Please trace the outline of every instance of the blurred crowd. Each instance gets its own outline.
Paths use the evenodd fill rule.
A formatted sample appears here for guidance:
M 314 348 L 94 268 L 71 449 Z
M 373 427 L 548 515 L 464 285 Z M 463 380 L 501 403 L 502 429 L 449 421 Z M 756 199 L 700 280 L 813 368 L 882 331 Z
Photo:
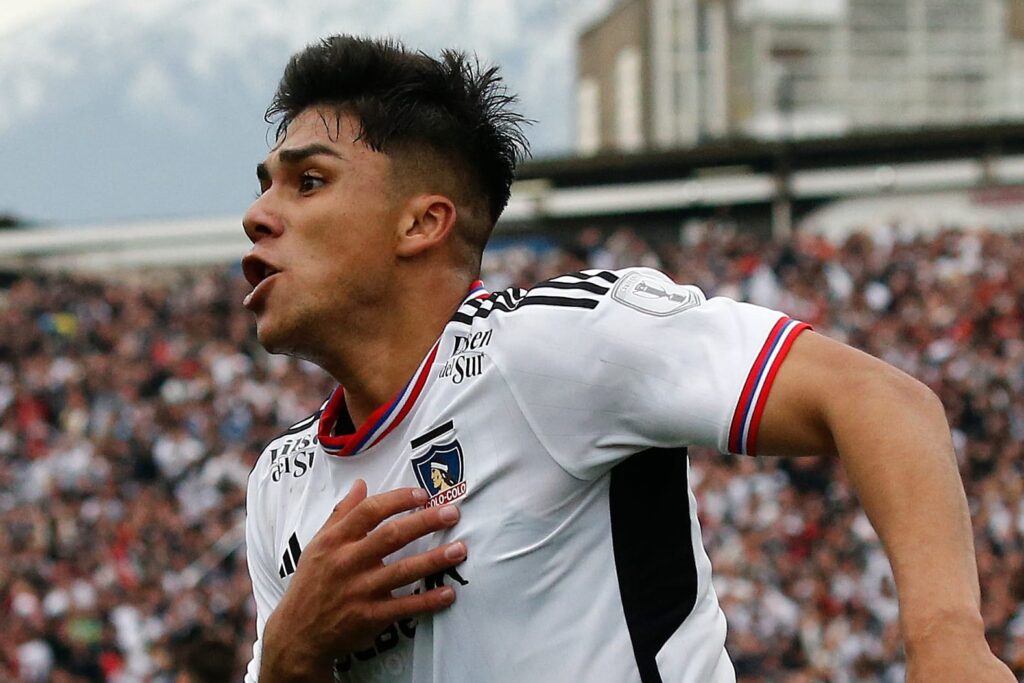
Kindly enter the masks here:
M 0 681 L 173 681 L 186 649 L 201 637 L 235 645 L 239 670 L 250 655 L 254 614 L 240 533 L 246 478 L 265 442 L 318 407 L 333 386 L 328 377 L 309 364 L 266 354 L 255 341 L 251 317 L 239 306 L 248 286 L 235 269 L 125 275 L 104 279 L 80 275 L 22 276 L 0 292 L 0 557 Z M 952 230 L 920 237 L 889 229 L 854 235 L 838 246 L 805 234 L 782 244 L 762 241 L 723 222 L 696 222 L 677 232 L 641 234 L 629 229 L 580 231 L 562 243 L 506 244 L 485 254 L 483 279 L 490 290 L 531 284 L 556 274 L 591 267 L 653 266 L 707 291 L 779 309 L 907 371 L 930 386 L 944 401 L 972 510 L 989 640 L 996 653 L 1024 674 L 1024 235 Z M 836 460 L 818 458 L 745 458 L 698 451 L 692 454 L 692 479 L 719 595 L 730 622 L 729 649 L 742 681 L 867 683 L 904 680 L 896 598 L 889 565 Z

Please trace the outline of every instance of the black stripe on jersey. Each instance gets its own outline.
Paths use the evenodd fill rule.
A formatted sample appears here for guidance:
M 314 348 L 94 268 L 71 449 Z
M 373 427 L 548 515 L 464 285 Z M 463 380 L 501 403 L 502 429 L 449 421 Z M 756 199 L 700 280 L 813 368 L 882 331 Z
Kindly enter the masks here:
M 435 428 L 434 428 L 422 435 L 413 439 L 410 443 L 412 448 L 415 449 L 424 444 L 454 429 L 453 422 L 454 421 L 450 420 Z
M 526 297 L 518 304 L 519 306 L 534 305 L 559 306 L 566 307 L 592 309 L 596 307 L 599 302 L 593 299 L 573 298 L 531 295 Z
M 491 302 L 493 306 L 501 306 L 513 310 L 518 303 L 526 296 L 528 295 L 528 291 L 520 288 L 515 288 L 496 292 L 484 302 Z
M 456 313 L 451 320 L 465 324 L 471 324 L 474 319 L 486 319 L 494 312 L 510 313 L 522 306 L 533 305 L 556 306 L 574 308 L 593 309 L 598 305 L 599 301 L 595 299 L 552 296 L 547 296 L 529 293 L 522 295 L 507 291 L 493 294 L 486 298 L 472 313 L 464 309 Z M 524 290 L 515 290 L 522 293 Z
M 288 551 L 282 556 L 282 564 L 279 568 L 279 574 L 280 578 L 284 578 L 290 574 L 294 573 L 295 569 Z
M 663 683 L 654 657 L 694 609 L 697 592 L 697 574 L 692 541 L 688 491 L 686 448 L 680 449 L 652 449 L 633 455 L 612 469 L 609 494 L 610 516 L 614 557 L 622 604 L 642 683 Z
M 549 288 L 571 290 L 580 290 L 590 292 L 596 294 L 604 294 L 608 292 L 609 288 L 587 281 L 558 281 L 548 280 L 535 285 L 530 291 L 532 292 L 538 289 Z
M 620 277 L 610 271 L 600 271 L 587 273 L 576 271 L 578 272 L 567 273 L 564 275 L 584 279 L 598 278 L 603 279 L 612 284 L 616 283 Z
M 466 302 L 453 316 L 450 320 L 470 325 L 474 319 L 480 315 L 480 311 L 485 308 L 489 311 L 495 302 L 501 302 L 505 305 L 514 308 L 514 303 L 525 295 L 527 291 L 517 288 L 492 293 L 485 297 L 479 298 Z M 482 317 L 486 318 L 489 313 L 484 313 Z
M 296 571 L 297 565 L 302 553 L 301 547 L 298 541 L 296 533 L 293 532 L 288 542 L 288 546 L 285 550 L 282 556 L 282 562 L 279 568 L 279 577 L 283 579 Z
M 297 567 L 297 563 L 301 557 L 302 551 L 296 535 L 294 532 L 289 539 L 288 546 L 291 552 Z
M 486 297 L 466 301 L 452 317 L 451 321 L 471 325 L 474 319 L 484 319 L 490 316 L 491 311 L 510 312 L 522 305 L 548 305 L 590 309 L 595 308 L 598 302 L 587 299 L 572 299 L 568 297 L 546 296 L 539 296 L 533 293 L 540 289 L 554 289 L 584 291 L 592 294 L 601 295 L 607 294 L 610 288 L 590 281 L 598 278 L 614 285 L 620 278 L 610 271 L 595 271 L 593 272 L 570 272 L 539 283 L 528 290 L 514 288 L 490 294 Z M 564 278 L 576 278 L 568 281 Z M 589 303 L 577 303 L 581 301 Z

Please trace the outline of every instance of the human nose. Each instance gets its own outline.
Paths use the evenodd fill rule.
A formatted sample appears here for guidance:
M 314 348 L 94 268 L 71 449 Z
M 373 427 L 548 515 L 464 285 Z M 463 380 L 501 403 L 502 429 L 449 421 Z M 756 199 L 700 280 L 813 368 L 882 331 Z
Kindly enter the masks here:
M 282 230 L 282 222 L 278 213 L 274 211 L 270 201 L 270 190 L 260 195 L 249 207 L 243 216 L 242 223 L 245 234 L 253 244 L 266 237 L 279 235 Z

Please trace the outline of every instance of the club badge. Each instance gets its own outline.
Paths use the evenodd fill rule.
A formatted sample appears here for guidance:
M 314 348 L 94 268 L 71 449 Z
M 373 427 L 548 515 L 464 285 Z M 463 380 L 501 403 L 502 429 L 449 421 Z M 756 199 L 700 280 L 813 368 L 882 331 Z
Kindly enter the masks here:
M 414 456 L 411 463 L 415 475 L 420 485 L 431 495 L 426 507 L 432 507 L 450 503 L 466 494 L 467 484 L 464 478 L 464 458 L 461 444 L 454 436 L 454 427 L 450 421 L 444 425 L 412 441 Z

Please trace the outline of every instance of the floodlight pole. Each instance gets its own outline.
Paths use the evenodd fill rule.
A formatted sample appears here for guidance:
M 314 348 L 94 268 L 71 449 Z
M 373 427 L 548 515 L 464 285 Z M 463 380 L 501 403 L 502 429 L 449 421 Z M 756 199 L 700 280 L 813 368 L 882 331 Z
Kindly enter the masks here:
M 776 81 L 776 105 L 779 119 L 778 140 L 775 169 L 775 190 L 772 202 L 772 237 L 777 242 L 787 241 L 791 237 L 793 230 L 792 215 L 791 170 L 791 146 L 796 136 L 795 107 L 795 78 L 791 66 L 787 65 L 785 70 Z

